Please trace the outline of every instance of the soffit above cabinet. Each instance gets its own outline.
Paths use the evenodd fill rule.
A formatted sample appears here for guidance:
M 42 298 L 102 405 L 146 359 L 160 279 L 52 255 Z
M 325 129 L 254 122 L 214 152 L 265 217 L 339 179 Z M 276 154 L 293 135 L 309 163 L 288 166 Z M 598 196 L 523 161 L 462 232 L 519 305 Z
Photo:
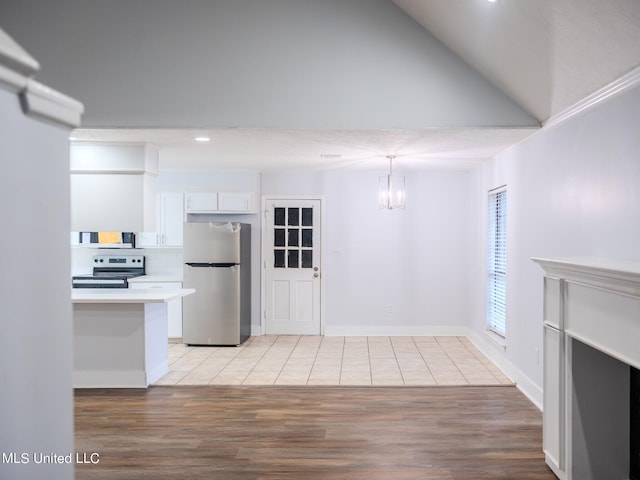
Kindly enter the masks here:
M 158 149 L 153 145 L 146 143 L 116 144 L 99 143 L 72 143 L 70 158 L 70 173 L 104 173 L 143 174 L 158 175 Z
M 72 166 L 70 178 L 71 196 L 71 231 L 131 231 L 136 232 L 156 230 L 156 211 L 155 204 L 158 161 L 158 150 L 150 145 L 84 145 L 78 146 L 72 145 L 70 162 Z

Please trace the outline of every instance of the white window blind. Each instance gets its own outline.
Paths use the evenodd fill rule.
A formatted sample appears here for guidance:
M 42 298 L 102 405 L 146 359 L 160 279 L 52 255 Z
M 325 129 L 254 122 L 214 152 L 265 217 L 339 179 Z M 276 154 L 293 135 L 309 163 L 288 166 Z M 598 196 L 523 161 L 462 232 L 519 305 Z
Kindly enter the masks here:
M 507 195 L 506 188 L 502 188 L 489 192 L 488 209 L 488 248 L 487 265 L 488 269 L 487 290 L 487 325 L 490 330 L 504 337 L 506 333 L 506 272 L 507 246 L 506 229 Z

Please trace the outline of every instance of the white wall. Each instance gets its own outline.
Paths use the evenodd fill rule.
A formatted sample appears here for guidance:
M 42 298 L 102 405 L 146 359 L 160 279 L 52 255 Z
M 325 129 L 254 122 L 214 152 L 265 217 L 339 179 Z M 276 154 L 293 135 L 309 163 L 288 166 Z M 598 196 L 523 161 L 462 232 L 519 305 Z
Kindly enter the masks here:
M 470 310 L 466 300 L 469 292 L 469 274 L 468 221 L 470 205 L 467 172 L 406 172 L 407 210 L 386 211 L 377 209 L 378 174 L 363 173 L 263 174 L 263 195 L 322 195 L 325 199 L 324 249 L 325 334 L 384 335 L 401 335 L 461 332 L 459 327 L 468 325 Z
M 25 117 L 21 110 L 17 94 L 5 91 L 0 86 L 0 161 L 2 172 L 0 179 L 0 223 L 3 233 L 0 239 L 0 248 L 3 252 L 0 273 L 0 326 L 2 331 L 0 353 L 0 454 L 27 453 L 28 464 L 0 463 L 0 479 L 73 479 L 73 464 L 38 465 L 33 462 L 33 453 L 67 455 L 73 452 L 72 341 L 72 314 L 70 297 L 69 210 L 69 153 L 68 130 Z
M 505 360 L 514 368 L 515 376 L 534 397 L 540 395 L 542 382 L 542 360 L 537 361 L 537 351 L 542 352 L 542 270 L 531 261 L 530 257 L 577 256 L 594 256 L 637 259 L 640 255 L 640 164 L 638 156 L 640 149 L 638 114 L 640 110 L 640 87 L 636 87 L 554 127 L 546 128 L 530 138 L 504 152 L 491 163 L 473 172 L 471 181 L 475 183 L 476 215 L 483 219 L 487 190 L 502 184 L 508 185 L 508 279 L 507 344 L 506 351 L 492 350 L 498 360 Z M 474 307 L 473 328 L 480 339 L 484 338 L 484 303 L 483 266 L 484 222 L 475 221 L 473 225 L 477 245 L 473 276 L 476 280 L 472 298 Z

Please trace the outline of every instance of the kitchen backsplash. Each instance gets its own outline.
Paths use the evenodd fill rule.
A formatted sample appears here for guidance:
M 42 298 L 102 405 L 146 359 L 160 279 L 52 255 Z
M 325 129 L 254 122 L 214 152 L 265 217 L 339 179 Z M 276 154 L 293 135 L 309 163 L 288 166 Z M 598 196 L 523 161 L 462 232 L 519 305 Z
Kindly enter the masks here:
M 124 255 L 141 254 L 145 255 L 146 269 L 147 275 L 153 275 L 174 276 L 179 279 L 182 279 L 183 261 L 183 252 L 182 248 L 159 248 L 137 249 L 109 249 L 78 247 L 72 247 L 71 252 L 71 265 L 72 275 L 77 275 L 91 273 L 93 268 L 92 259 L 93 255 L 108 254 L 120 254 Z

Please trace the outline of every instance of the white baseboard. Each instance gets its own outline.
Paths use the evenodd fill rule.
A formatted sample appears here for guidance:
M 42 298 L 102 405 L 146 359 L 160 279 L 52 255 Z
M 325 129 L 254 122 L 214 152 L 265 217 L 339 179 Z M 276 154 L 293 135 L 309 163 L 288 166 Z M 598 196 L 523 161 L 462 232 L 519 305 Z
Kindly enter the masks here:
M 517 387 L 540 411 L 542 411 L 543 399 L 543 390 L 517 367 L 504 356 L 502 349 L 500 349 L 489 340 L 483 337 L 470 329 L 467 329 L 467 337 L 478 349 L 504 372 L 510 380 L 512 380 Z
M 260 336 L 264 335 L 263 331 L 262 330 L 262 326 L 260 325 L 256 325 L 252 324 L 251 327 L 251 331 L 250 335 L 253 336 Z
M 137 371 L 91 370 L 81 371 L 77 370 L 73 372 L 73 388 L 147 388 L 145 372 L 141 370 Z
M 449 326 L 406 326 L 397 325 L 393 326 L 326 326 L 322 335 L 329 336 L 467 336 L 469 330 L 467 327 Z M 259 336 L 263 335 L 261 326 L 252 325 L 251 336 Z
M 168 371 L 168 360 L 163 360 L 157 365 L 153 367 L 148 369 L 146 373 L 146 381 L 147 385 L 151 385 L 165 375 Z
M 467 327 L 449 326 L 409 326 L 396 325 L 392 326 L 326 326 L 324 336 L 466 336 L 469 330 Z

